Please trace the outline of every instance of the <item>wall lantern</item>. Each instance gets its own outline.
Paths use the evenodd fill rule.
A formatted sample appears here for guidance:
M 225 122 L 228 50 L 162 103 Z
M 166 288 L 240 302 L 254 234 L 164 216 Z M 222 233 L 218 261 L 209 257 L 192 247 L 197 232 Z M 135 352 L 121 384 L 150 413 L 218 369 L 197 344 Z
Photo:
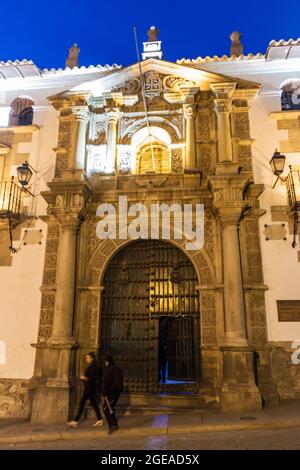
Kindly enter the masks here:
M 19 182 L 22 187 L 23 185 L 23 187 L 28 185 L 32 177 L 33 173 L 30 166 L 28 162 L 26 160 L 26 162 L 21 165 L 22 166 L 17 167 L 17 173 Z
M 19 184 L 21 185 L 23 191 L 28 192 L 31 196 L 35 196 L 25 187 L 28 186 L 33 175 L 33 172 L 37 173 L 31 165 L 26 161 L 21 165 L 22 166 L 17 167 L 17 172 Z
M 13 247 L 13 243 L 12 232 L 15 227 L 24 220 L 26 216 L 22 202 L 22 193 L 25 192 L 29 194 L 33 197 L 35 197 L 26 187 L 30 182 L 34 172 L 37 173 L 31 165 L 26 161 L 22 165 L 17 168 L 18 184 L 16 183 L 16 179 L 12 176 L 10 180 L 6 181 L 0 181 L 0 219 L 6 219 L 8 223 L 10 240 L 10 244 L 9 248 L 12 254 L 17 251 Z
M 294 217 L 294 236 L 292 245 L 294 249 L 296 245 L 296 240 L 298 224 L 298 214 L 300 210 L 300 166 L 291 166 L 290 164 L 289 168 L 290 170 L 288 175 L 285 180 L 287 188 L 288 198 L 290 209 Z
M 270 161 L 271 168 L 273 172 L 277 177 L 277 178 L 272 188 L 274 188 L 280 178 L 282 181 L 286 181 L 282 178 L 281 179 L 281 174 L 283 173 L 285 165 L 286 157 L 276 150 L 273 155 Z

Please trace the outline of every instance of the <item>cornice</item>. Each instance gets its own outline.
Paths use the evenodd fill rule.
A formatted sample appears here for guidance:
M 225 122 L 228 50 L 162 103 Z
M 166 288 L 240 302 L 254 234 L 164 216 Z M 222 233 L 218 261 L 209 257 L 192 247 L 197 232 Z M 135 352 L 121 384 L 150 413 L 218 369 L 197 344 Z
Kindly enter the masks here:
M 299 118 L 300 116 L 300 110 L 292 110 L 290 111 L 280 111 L 272 112 L 270 113 L 270 117 L 275 119 L 278 120 L 294 120 Z
M 27 125 L 25 126 L 16 126 L 0 127 L 0 133 L 7 134 L 8 132 L 12 132 L 15 134 L 21 133 L 24 134 L 28 133 L 32 133 L 40 129 L 40 126 L 34 125 Z

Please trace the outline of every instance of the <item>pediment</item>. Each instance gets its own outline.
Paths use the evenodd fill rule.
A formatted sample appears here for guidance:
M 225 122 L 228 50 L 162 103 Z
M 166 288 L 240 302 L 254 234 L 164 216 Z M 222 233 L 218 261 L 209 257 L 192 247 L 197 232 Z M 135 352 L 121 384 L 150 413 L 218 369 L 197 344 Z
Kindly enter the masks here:
M 225 83 L 237 83 L 237 87 L 245 89 L 250 88 L 259 88 L 259 84 L 239 79 L 194 68 L 157 59 L 149 59 L 141 62 L 141 66 L 146 92 L 148 88 L 155 89 L 155 80 L 157 89 L 163 92 L 178 92 L 183 89 L 192 88 L 203 90 L 209 90 L 212 84 Z M 141 76 L 139 64 L 138 63 L 118 71 L 114 71 L 96 80 L 83 83 L 69 90 L 71 92 L 89 94 L 94 97 L 99 97 L 111 92 L 120 93 L 127 95 L 134 95 L 139 92 L 141 85 Z

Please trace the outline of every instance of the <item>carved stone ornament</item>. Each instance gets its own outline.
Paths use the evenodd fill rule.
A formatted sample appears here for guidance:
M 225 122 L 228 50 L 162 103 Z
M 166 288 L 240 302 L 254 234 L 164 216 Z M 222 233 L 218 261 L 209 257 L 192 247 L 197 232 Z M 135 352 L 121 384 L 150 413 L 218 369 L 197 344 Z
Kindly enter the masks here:
M 230 113 L 232 108 L 231 105 L 231 99 L 215 99 L 215 110 L 217 114 L 227 112 L 225 113 Z
M 154 98 L 155 97 L 160 95 L 162 91 L 162 81 L 158 73 L 153 71 L 148 71 L 144 76 L 144 80 L 145 94 L 146 98 L 150 99 L 150 100 Z
M 127 149 L 125 150 L 120 150 L 119 165 L 119 172 L 125 174 L 131 171 L 131 151 Z
M 155 187 L 159 187 L 163 185 L 167 180 L 167 178 L 165 177 L 152 179 L 151 177 L 146 177 L 148 178 L 142 177 L 137 177 L 135 178 L 135 182 L 138 186 L 143 187 L 145 187 L 150 189 Z
M 116 87 L 112 89 L 112 92 L 119 92 L 121 91 L 126 94 L 134 94 L 140 91 L 141 86 L 140 84 L 140 80 L 136 78 L 129 80 L 124 82 Z
M 75 106 L 71 108 L 74 115 L 75 115 L 77 120 L 82 122 L 86 122 L 89 120 L 90 116 L 90 114 L 88 108 L 84 106 Z
M 193 81 L 178 77 L 172 76 L 166 76 L 163 81 L 163 85 L 164 89 L 169 89 L 167 90 L 179 92 L 182 88 L 188 88 L 195 87 L 196 83 Z
M 183 166 L 182 149 L 180 148 L 175 148 L 171 150 L 171 168 L 173 173 L 182 173 L 183 171 Z

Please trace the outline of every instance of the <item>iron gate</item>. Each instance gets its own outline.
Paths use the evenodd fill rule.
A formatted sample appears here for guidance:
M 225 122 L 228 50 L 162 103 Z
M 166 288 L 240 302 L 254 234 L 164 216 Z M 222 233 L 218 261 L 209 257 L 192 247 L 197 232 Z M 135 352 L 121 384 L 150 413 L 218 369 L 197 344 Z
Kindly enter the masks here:
M 197 390 L 199 380 L 199 319 L 198 296 L 196 289 L 197 276 L 193 265 L 183 252 L 171 244 L 157 240 L 140 240 L 130 244 L 119 252 L 111 261 L 105 275 L 101 318 L 100 345 L 101 359 L 108 352 L 112 353 L 117 363 L 124 371 L 125 387 L 128 392 L 156 392 L 170 390 Z M 159 382 L 158 349 L 160 318 L 167 317 L 170 328 L 169 375 L 173 382 L 172 384 L 163 384 Z

